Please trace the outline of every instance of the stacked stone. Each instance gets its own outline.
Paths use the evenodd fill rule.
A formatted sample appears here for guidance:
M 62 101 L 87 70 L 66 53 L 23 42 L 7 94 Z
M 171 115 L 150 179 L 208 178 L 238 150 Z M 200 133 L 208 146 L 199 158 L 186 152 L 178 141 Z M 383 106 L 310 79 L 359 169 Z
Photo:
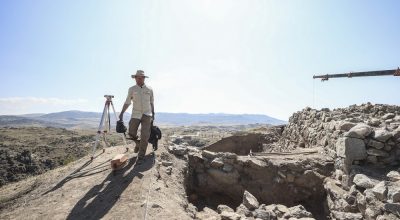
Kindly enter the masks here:
M 375 105 L 368 103 L 357 106 L 353 105 L 348 107 L 331 110 L 325 108 L 320 110 L 311 109 L 309 107 L 295 113 L 289 118 L 289 122 L 283 131 L 282 136 L 279 142 L 282 151 L 289 151 L 299 147 L 311 148 L 312 147 L 323 147 L 329 156 L 336 157 L 338 140 L 344 142 L 340 138 L 346 136 L 350 138 L 356 138 L 364 140 L 369 163 L 386 164 L 390 164 L 395 163 L 397 154 L 395 150 L 399 148 L 400 136 L 399 132 L 400 120 L 400 106 L 386 105 L 377 104 Z M 356 135 L 349 136 L 348 131 L 358 124 L 365 124 L 371 128 L 366 136 Z M 367 160 L 367 158 L 362 158 L 362 160 Z
M 355 105 L 346 108 L 330 110 L 323 109 L 319 111 L 308 108 L 296 113 L 289 119 L 289 123 L 283 132 L 279 144 L 283 145 L 285 150 L 289 150 L 299 147 L 324 147 L 328 155 L 335 159 L 336 171 L 332 178 L 325 178 L 324 187 L 327 193 L 327 202 L 332 219 L 400 219 L 400 174 L 396 170 L 400 162 L 400 106 L 380 105 L 373 105 L 368 103 L 359 106 Z M 382 171 L 375 172 L 375 168 L 384 168 L 388 173 L 386 178 L 376 178 L 382 175 Z M 375 177 L 371 178 L 362 173 L 369 173 Z
M 282 133 L 282 137 L 280 143 L 284 150 L 289 150 L 293 149 L 297 147 L 312 147 L 320 145 L 326 146 L 326 143 L 321 143 L 322 137 L 328 136 L 329 132 L 329 123 L 332 119 L 330 116 L 330 112 L 326 109 L 319 111 L 312 109 L 308 107 L 301 111 L 295 113 L 289 118 L 289 122 Z M 326 140 L 330 140 L 330 138 Z
M 337 171 L 333 178 L 326 178 L 325 181 L 324 186 L 327 192 L 327 202 L 331 215 L 331 219 L 365 219 L 370 220 L 374 219 L 389 220 L 400 219 L 400 173 L 397 171 L 389 171 L 383 180 L 379 180 L 360 173 L 353 176 L 350 188 L 342 184 L 346 175 Z
M 393 166 L 398 165 L 400 161 L 400 127 L 380 127 L 376 128 L 363 123 L 356 124 L 349 131 L 344 133 L 342 137 L 339 138 L 336 144 L 336 151 L 338 158 L 337 158 L 341 168 L 347 173 L 349 173 L 350 169 L 353 164 L 360 165 L 367 164 L 371 164 L 384 167 L 388 165 Z

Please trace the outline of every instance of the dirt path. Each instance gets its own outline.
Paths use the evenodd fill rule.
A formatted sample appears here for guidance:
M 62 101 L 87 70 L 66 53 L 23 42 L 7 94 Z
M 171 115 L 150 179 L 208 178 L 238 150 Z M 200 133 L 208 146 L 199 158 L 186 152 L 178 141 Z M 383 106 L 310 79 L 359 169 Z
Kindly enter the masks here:
M 0 219 L 190 219 L 185 209 L 187 205 L 184 192 L 182 170 L 184 166 L 183 161 L 178 160 L 167 153 L 165 149 L 161 146 L 154 157 L 149 146 L 145 162 L 140 165 L 135 165 L 136 154 L 129 152 L 130 161 L 125 167 L 114 174 L 110 167 L 110 161 L 116 154 L 125 152 L 123 145 L 118 147 L 108 148 L 105 153 L 99 154 L 92 163 L 87 156 L 64 167 L 50 171 L 42 175 L 13 184 L 8 185 L 0 189 L 0 200 L 2 208 L 0 212 Z M 167 174 L 165 169 L 160 162 L 160 155 L 164 156 L 163 160 L 168 160 L 174 164 L 172 174 Z

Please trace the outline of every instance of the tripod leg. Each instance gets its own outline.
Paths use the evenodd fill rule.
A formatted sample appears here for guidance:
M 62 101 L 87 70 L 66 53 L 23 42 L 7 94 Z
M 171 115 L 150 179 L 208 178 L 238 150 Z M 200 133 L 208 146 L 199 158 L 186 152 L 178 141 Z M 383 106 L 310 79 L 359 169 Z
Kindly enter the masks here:
M 92 154 L 91 159 L 92 160 L 94 159 L 94 155 L 97 148 L 98 143 L 100 140 L 100 136 L 102 132 L 101 130 L 103 126 L 104 121 L 104 117 L 106 110 L 107 106 L 107 102 L 104 107 L 104 108 L 101 119 L 98 129 L 96 137 L 96 140 L 92 150 Z
M 110 146 L 107 141 L 106 135 L 110 132 L 110 102 L 107 102 L 107 105 L 106 112 L 104 116 L 104 130 L 103 139 L 104 143 L 103 148 L 103 153 L 105 153 L 105 149 Z
M 104 125 L 104 132 L 107 133 L 109 132 L 109 113 L 110 115 L 109 110 L 109 105 L 108 103 L 104 117 L 104 122 L 105 120 Z
M 129 150 L 127 144 L 126 139 L 124 135 L 125 134 L 121 134 L 121 136 L 123 140 L 123 142 L 126 147 L 126 151 L 127 151 Z M 111 106 L 114 114 L 115 116 L 116 121 L 118 121 L 118 117 L 115 110 L 113 103 L 114 102 L 111 102 Z

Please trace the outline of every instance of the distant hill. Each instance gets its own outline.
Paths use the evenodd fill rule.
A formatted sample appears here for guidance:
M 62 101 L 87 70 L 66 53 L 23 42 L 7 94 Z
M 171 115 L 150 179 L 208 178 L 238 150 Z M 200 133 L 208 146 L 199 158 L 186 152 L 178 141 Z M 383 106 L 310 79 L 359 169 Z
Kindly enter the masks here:
M 95 112 L 73 111 L 65 111 L 60 112 L 45 114 L 11 115 L 0 115 L 0 127 L 9 126 L 29 126 L 52 127 L 75 128 L 95 128 L 98 126 L 102 113 Z M 238 125 L 261 124 L 268 124 L 272 125 L 285 124 L 286 122 L 266 115 L 254 114 L 229 114 L 219 113 L 199 114 L 177 113 L 156 113 L 156 118 L 155 122 L 157 125 L 180 126 L 203 125 Z M 127 125 L 130 118 L 130 113 L 124 113 L 124 120 Z M 115 116 L 111 114 L 111 123 L 115 126 Z
M 163 124 L 178 125 L 237 125 L 260 124 L 269 124 L 273 125 L 284 124 L 287 122 L 265 115 L 257 114 L 229 114 L 219 113 L 199 114 L 177 113 L 156 113 L 156 122 Z

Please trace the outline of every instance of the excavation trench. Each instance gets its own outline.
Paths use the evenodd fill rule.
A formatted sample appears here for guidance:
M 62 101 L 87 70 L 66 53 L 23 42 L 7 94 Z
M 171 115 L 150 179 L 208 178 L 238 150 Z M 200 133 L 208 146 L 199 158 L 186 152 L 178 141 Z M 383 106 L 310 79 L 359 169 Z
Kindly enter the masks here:
M 187 194 L 190 202 L 196 206 L 200 211 L 205 207 L 215 209 L 220 204 L 224 204 L 229 206 L 234 209 L 242 203 L 244 190 L 247 190 L 256 197 L 261 204 L 282 204 L 290 207 L 301 204 L 318 219 L 323 219 L 329 214 L 326 207 L 326 193 L 323 186 L 323 181 L 325 177 L 330 175 L 333 170 L 333 163 L 329 158 L 317 153 L 316 154 L 296 155 L 278 155 L 257 157 L 239 156 L 233 153 L 221 152 L 213 152 L 205 150 L 198 153 L 193 153 L 189 154 L 189 170 L 186 181 L 187 185 Z

